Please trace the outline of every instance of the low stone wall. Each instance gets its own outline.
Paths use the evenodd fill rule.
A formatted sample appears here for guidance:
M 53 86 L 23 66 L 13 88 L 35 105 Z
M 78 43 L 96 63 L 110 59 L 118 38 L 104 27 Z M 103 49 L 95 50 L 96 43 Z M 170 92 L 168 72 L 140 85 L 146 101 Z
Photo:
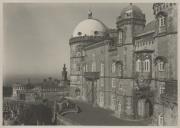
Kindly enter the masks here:
M 78 123 L 64 117 L 60 115 L 57 115 L 57 125 L 81 125 L 79 124 Z

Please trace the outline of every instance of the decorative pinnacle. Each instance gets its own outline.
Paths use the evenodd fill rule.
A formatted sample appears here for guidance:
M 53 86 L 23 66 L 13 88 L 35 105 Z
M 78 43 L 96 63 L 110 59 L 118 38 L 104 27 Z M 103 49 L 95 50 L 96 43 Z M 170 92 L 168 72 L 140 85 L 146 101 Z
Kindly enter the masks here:
M 66 64 L 64 64 L 63 69 L 65 72 L 66 68 Z
M 132 3 L 129 4 L 132 6 Z
M 88 12 L 88 19 L 91 19 L 92 17 L 92 11 L 90 9 Z

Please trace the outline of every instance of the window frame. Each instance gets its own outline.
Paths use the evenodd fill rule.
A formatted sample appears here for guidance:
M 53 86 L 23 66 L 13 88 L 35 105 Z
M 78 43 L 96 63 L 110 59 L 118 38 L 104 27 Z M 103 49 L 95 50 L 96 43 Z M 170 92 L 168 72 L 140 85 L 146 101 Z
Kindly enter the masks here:
M 122 72 L 123 66 L 124 65 L 120 64 L 118 66 L 118 76 L 122 77 L 122 74 L 123 70 Z
M 116 78 L 112 78 L 111 82 L 112 88 L 115 88 L 116 86 Z
M 161 60 L 161 61 L 158 62 L 158 71 L 162 72 L 165 71 L 165 62 Z
M 104 67 L 105 67 L 104 63 L 101 63 L 100 76 L 104 76 Z
M 159 91 L 159 93 L 160 95 L 165 93 L 165 85 L 164 84 L 160 84 Z
M 161 33 L 166 32 L 166 27 L 167 25 L 166 20 L 167 20 L 166 17 L 168 17 L 164 14 L 159 14 L 158 19 L 158 33 Z
M 111 70 L 113 74 L 114 73 L 116 72 L 116 63 L 114 61 L 111 66 Z
M 123 44 L 123 31 L 121 29 L 118 34 L 118 44 Z
M 140 63 L 142 63 L 140 59 L 137 59 L 136 62 L 136 72 L 141 72 L 142 68 L 142 64 Z
M 143 65 L 144 63 L 143 70 L 145 72 L 150 72 L 151 66 L 150 59 L 145 59 Z
M 159 113 L 158 120 L 158 124 L 159 126 L 163 126 L 164 124 L 164 117 L 162 113 L 160 115 Z

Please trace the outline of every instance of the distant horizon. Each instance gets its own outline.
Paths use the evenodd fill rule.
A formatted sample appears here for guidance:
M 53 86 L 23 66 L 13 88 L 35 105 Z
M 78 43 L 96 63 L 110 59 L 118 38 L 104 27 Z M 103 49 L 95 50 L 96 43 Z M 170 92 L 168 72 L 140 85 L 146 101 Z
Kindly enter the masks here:
M 26 83 L 28 80 L 29 78 L 31 82 L 34 83 L 42 82 L 44 78 L 45 79 L 48 79 L 48 77 L 52 77 L 52 79 L 56 79 L 61 80 L 62 76 L 61 74 L 57 75 L 58 74 L 48 74 L 50 75 L 46 74 L 47 75 L 43 74 L 45 75 L 40 74 L 42 75 L 35 74 L 37 75 L 31 75 L 33 76 L 27 75 L 21 75 L 5 76 L 3 78 L 3 86 L 12 86 L 8 84 L 19 83 Z M 69 80 L 69 73 L 67 77 L 68 77 Z

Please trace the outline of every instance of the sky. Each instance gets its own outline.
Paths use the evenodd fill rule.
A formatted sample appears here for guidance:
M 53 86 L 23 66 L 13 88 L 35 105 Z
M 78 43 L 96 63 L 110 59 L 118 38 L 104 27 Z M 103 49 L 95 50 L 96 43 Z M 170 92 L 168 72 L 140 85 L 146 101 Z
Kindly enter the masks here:
M 70 60 L 70 51 L 69 40 L 75 28 L 80 21 L 87 19 L 88 15 L 88 10 L 91 9 L 94 18 L 101 20 L 107 27 L 112 28 L 116 28 L 116 19 L 120 14 L 122 9 L 128 5 L 128 3 L 124 4 L 125 3 L 7 3 L 3 5 L 3 19 L 4 27 L 3 25 L 4 35 L 4 55 L 3 72 L 5 76 L 25 75 L 29 76 L 38 75 L 58 75 L 61 73 L 64 62 L 66 64 L 69 72 Z M 147 23 L 154 19 L 152 7 L 152 3 L 145 3 L 147 4 L 140 3 L 136 3 L 137 6 L 140 7 L 143 12 L 146 16 Z

